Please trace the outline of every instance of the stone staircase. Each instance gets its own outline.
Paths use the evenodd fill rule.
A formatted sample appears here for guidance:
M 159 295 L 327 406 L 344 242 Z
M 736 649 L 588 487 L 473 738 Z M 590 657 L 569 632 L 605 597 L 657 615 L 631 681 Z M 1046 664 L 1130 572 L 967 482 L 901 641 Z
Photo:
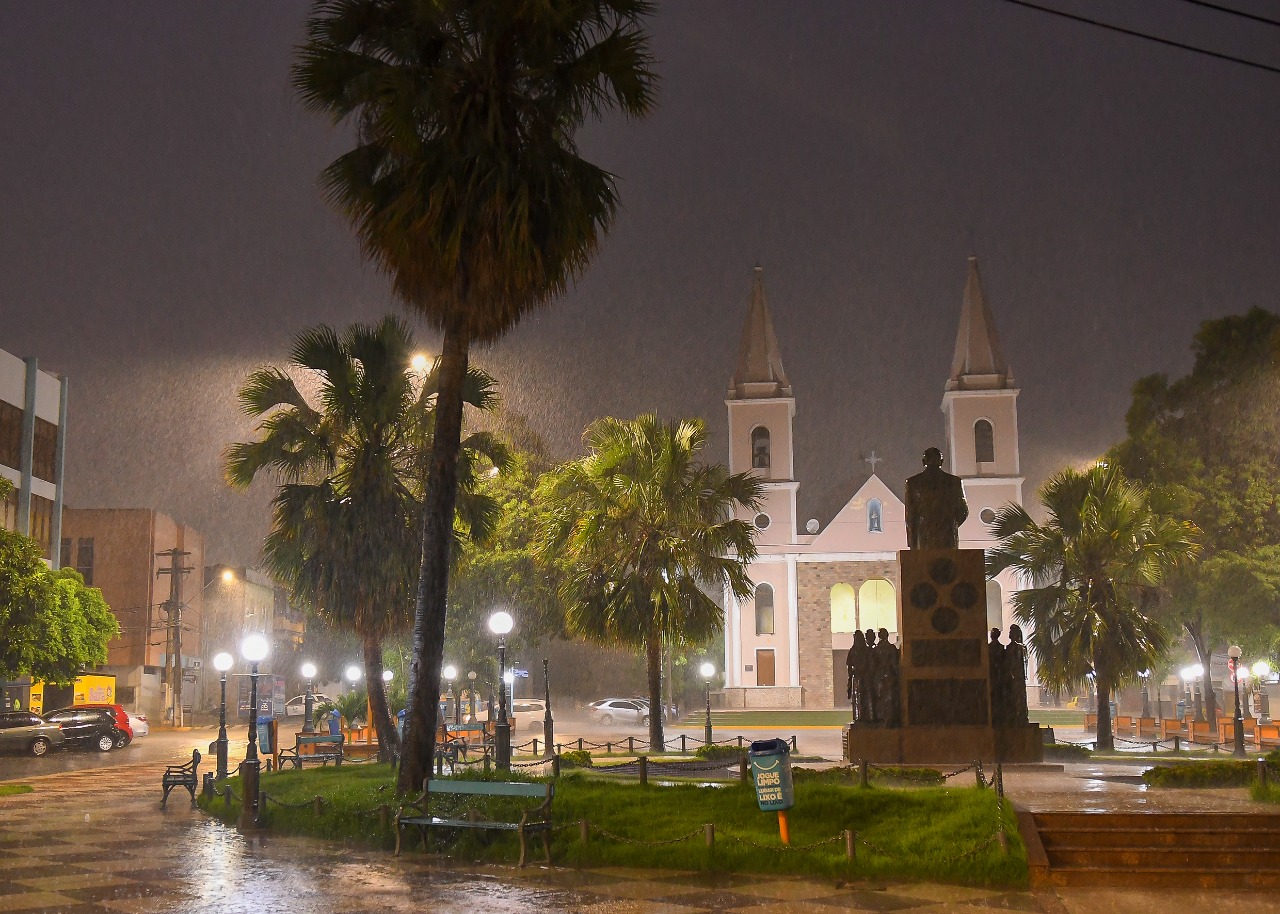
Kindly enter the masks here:
M 1280 814 L 1176 813 L 1139 813 L 1019 812 L 1019 825 L 1027 846 L 1032 886 L 1112 886 L 1223 889 L 1280 887 Z

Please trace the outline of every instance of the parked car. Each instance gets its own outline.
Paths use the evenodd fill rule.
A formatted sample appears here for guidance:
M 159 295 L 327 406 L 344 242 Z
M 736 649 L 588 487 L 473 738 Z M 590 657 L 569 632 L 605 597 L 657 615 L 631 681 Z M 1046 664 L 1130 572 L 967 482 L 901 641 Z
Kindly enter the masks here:
M 647 704 L 631 699 L 610 698 L 600 700 L 589 705 L 587 710 L 589 719 L 604 726 L 610 726 L 615 724 L 636 725 L 646 726 L 649 721 L 649 710 Z
M 117 704 L 87 704 L 75 706 L 78 707 L 111 711 L 116 728 L 123 735 L 117 738 L 116 748 L 123 748 L 131 742 L 135 734 L 132 728 L 130 713 L 121 705 Z
M 68 746 L 92 747 L 102 752 L 126 745 L 132 737 L 132 733 L 121 730 L 114 710 L 110 707 L 90 707 L 79 706 L 59 709 L 44 715 L 46 721 L 60 726 Z M 123 720 L 127 727 L 127 714 Z
M 65 742 L 65 737 L 61 728 L 58 724 L 47 721 L 30 712 L 21 711 L 0 713 L 0 750 L 29 753 L 38 757 L 47 754 L 51 749 L 62 748 Z
M 543 725 L 546 711 L 546 702 L 542 699 L 517 699 L 513 701 L 511 712 L 513 729 L 517 731 L 524 729 L 541 729 Z
M 134 738 L 146 737 L 149 733 L 149 724 L 146 715 L 135 714 L 126 710 L 128 721 Z
M 300 695 L 288 700 L 285 704 L 285 710 L 286 716 L 305 716 L 305 695 Z M 332 703 L 332 700 L 326 695 L 319 693 L 313 693 L 313 708 L 317 708 L 324 704 Z

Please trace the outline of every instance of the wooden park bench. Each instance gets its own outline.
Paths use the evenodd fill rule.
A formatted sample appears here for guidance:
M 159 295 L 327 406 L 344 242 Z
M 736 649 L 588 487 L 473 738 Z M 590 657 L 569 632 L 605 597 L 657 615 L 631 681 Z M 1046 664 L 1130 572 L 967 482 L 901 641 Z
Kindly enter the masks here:
M 1140 717 L 1136 719 L 1137 730 L 1135 734 L 1139 737 L 1158 737 L 1160 733 L 1159 723 L 1155 717 Z
M 1087 712 L 1085 715 L 1085 721 L 1084 728 L 1086 732 L 1096 732 L 1098 724 L 1098 716 L 1096 712 Z
M 318 761 L 325 766 L 332 760 L 339 767 L 343 760 L 344 737 L 340 735 L 319 734 L 311 735 L 297 734 L 295 741 L 295 746 L 291 749 L 283 749 L 279 754 L 279 764 L 282 770 L 286 764 L 291 765 L 296 769 L 302 769 L 306 761 Z M 309 748 L 309 752 L 303 752 L 303 748 Z
M 1135 735 L 1136 729 L 1136 719 L 1128 714 L 1114 717 L 1113 726 L 1113 734 L 1120 736 L 1131 736 Z
M 460 828 L 518 832 L 520 844 L 519 866 L 525 866 L 527 851 L 527 836 L 532 833 L 541 834 L 546 862 L 551 864 L 550 845 L 554 784 L 448 780 L 433 779 L 425 782 L 422 794 L 416 799 L 401 806 L 396 812 L 396 856 L 401 853 L 402 829 L 407 826 L 417 826 L 427 846 L 427 828 Z M 465 817 L 443 817 L 432 815 L 429 802 L 432 796 L 519 797 L 544 800 L 540 805 L 523 809 L 519 822 L 503 821 L 493 817 L 484 820 L 477 810 L 470 809 Z M 421 815 L 407 815 L 408 810 L 420 810 Z
M 1184 739 L 1188 738 L 1190 734 L 1189 729 L 1185 720 L 1177 718 L 1170 719 L 1166 718 L 1160 720 L 1160 739 L 1164 740 L 1174 736 L 1178 736 Z
M 1221 743 L 1216 730 L 1209 720 L 1200 721 L 1192 719 L 1188 721 L 1190 728 L 1189 742 L 1208 745 L 1215 745 Z
M 190 762 L 174 766 L 167 766 L 162 778 L 163 797 L 161 803 L 162 808 L 166 806 L 169 793 L 174 787 L 181 787 L 187 789 L 190 793 L 192 805 L 196 803 L 195 793 L 198 783 L 197 769 L 202 756 L 197 749 L 192 751 L 192 758 Z
M 1270 748 L 1280 748 L 1280 724 L 1258 724 L 1255 729 L 1255 741 L 1257 748 L 1261 749 Z
M 1230 745 L 1234 743 L 1234 718 L 1227 717 L 1218 719 L 1218 734 L 1220 743 Z M 1244 738 L 1246 742 L 1255 742 L 1256 720 L 1251 717 L 1243 717 Z

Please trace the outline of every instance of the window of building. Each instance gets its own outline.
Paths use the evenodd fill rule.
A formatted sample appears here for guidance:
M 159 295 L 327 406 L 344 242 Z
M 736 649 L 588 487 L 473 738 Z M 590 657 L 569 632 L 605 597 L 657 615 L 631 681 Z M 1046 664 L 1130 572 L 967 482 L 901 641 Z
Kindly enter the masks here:
M 887 579 L 869 579 L 862 584 L 859 590 L 859 628 L 878 630 L 885 627 L 891 634 L 897 632 L 897 617 L 896 592 L 893 586 Z
M 857 630 L 857 605 L 855 591 L 851 585 L 844 583 L 838 583 L 830 590 L 831 632 L 836 633 L 851 633 Z
M 766 513 L 758 513 L 754 518 L 753 522 L 757 529 L 761 530 L 765 530 L 771 525 L 771 519 Z
M 771 464 L 770 447 L 770 434 L 767 428 L 761 426 L 754 429 L 751 434 L 752 468 L 769 468 Z
M 774 590 L 769 583 L 762 583 L 757 586 L 755 593 L 755 607 L 756 635 L 771 635 L 775 633 Z
M 989 463 L 994 462 L 994 436 L 992 423 L 985 419 L 980 419 L 974 424 L 975 460 L 979 463 Z
M 0 512 L 2 512 L 3 528 L 7 530 L 14 531 L 18 529 L 17 523 L 18 509 L 18 491 L 16 485 L 6 498 L 0 501 Z
M 77 552 L 76 569 L 84 578 L 86 585 L 92 585 L 94 573 L 94 538 L 79 538 L 77 545 Z
M 43 554 L 46 559 L 52 558 L 52 525 L 54 510 L 54 501 L 33 494 L 31 500 L 31 517 L 30 536 L 41 545 Z
M 21 408 L 7 402 L 0 402 L 0 463 L 14 469 L 20 469 L 21 455 L 22 431 L 24 412 Z
M 878 499 L 871 499 L 867 505 L 867 526 L 868 532 L 883 533 L 882 522 L 882 502 Z
M 57 425 L 37 417 L 35 421 L 33 452 L 32 475 L 47 482 L 55 482 L 56 451 L 57 445 Z

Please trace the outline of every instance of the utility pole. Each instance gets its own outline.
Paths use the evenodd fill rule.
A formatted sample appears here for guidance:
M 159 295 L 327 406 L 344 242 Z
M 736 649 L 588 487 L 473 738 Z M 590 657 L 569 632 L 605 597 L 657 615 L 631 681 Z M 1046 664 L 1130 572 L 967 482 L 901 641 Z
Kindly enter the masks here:
M 157 568 L 157 577 L 166 574 L 170 576 L 170 597 L 164 604 L 170 633 L 169 641 L 172 672 L 170 678 L 173 707 L 172 720 L 175 727 L 183 727 L 182 708 L 182 688 L 184 672 L 181 663 L 182 607 L 182 584 L 184 576 L 190 573 L 194 568 L 185 565 L 184 559 L 192 553 L 175 548 L 155 553 L 157 558 L 169 557 L 169 568 Z

